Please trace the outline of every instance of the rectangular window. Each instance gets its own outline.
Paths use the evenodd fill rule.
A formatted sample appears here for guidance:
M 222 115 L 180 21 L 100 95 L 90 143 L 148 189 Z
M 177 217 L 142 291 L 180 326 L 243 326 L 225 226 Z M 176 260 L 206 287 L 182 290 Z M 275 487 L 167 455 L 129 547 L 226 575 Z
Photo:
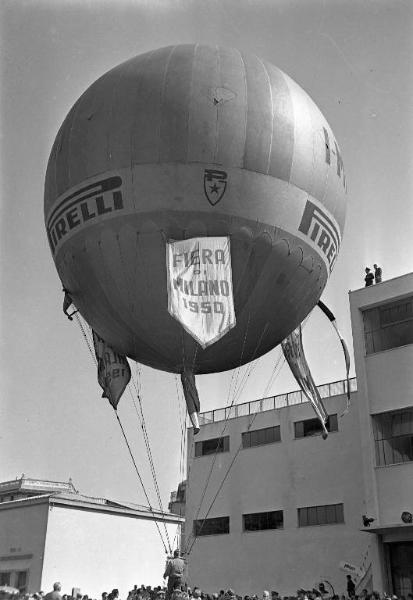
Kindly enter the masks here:
M 243 525 L 244 531 L 255 531 L 273 529 L 278 529 L 283 528 L 283 510 L 278 510 L 276 511 L 266 512 L 247 514 L 243 515 Z
M 280 426 L 271 427 L 255 430 L 249 431 L 242 433 L 242 448 L 248 448 L 256 446 L 268 444 L 281 441 L 280 432 Z
M 365 338 L 366 354 L 370 354 L 413 343 L 413 296 L 401 300 L 363 311 L 364 332 Z
M 381 466 L 413 461 L 413 410 L 405 410 L 403 411 L 395 411 L 378 414 L 372 417 L 375 444 L 376 458 L 376 465 Z
M 195 457 L 197 457 L 214 454 L 217 452 L 225 452 L 229 451 L 229 436 L 225 436 L 220 438 L 215 438 L 198 442 L 195 442 Z
M 19 592 L 24 592 L 26 591 L 27 581 L 27 571 L 18 571 L 16 574 L 16 587 L 21 591 Z
M 309 437 L 322 434 L 323 430 L 319 418 L 315 418 L 302 421 L 294 423 L 295 434 L 295 438 Z M 326 427 L 329 432 L 333 432 L 338 431 L 338 423 L 337 414 L 329 415 Z
M 2 571 L 4 572 L 0 572 L 0 585 L 3 586 L 10 586 L 11 572 L 9 571 Z
M 196 537 L 210 535 L 225 534 L 229 534 L 229 517 L 219 517 L 215 518 L 212 518 L 196 520 L 193 523 L 194 536 Z
M 298 527 L 319 525 L 323 525 L 340 523 L 344 523 L 344 516 L 343 505 L 341 502 L 340 504 L 324 505 L 300 508 L 298 510 Z

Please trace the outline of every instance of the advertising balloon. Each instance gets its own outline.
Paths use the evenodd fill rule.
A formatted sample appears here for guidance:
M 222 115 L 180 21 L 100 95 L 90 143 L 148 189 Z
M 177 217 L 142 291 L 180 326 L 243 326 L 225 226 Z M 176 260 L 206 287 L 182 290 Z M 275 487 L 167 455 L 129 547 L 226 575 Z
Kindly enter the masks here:
M 346 182 L 341 152 L 330 126 L 309 96 L 280 69 L 254 56 L 229 48 L 190 44 L 161 48 L 133 58 L 110 70 L 90 86 L 73 106 L 59 130 L 51 152 L 46 175 L 44 205 L 47 234 L 58 274 L 78 310 L 97 334 L 117 352 L 149 366 L 175 373 L 210 373 L 235 368 L 271 350 L 302 322 L 319 300 L 336 260 L 342 240 L 346 205 Z M 172 306 L 175 293 L 178 308 Z

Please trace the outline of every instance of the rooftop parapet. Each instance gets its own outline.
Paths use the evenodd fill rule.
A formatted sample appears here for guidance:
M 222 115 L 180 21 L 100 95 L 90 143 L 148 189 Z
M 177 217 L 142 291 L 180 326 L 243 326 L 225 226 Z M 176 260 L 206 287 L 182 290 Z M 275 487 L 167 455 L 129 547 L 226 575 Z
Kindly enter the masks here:
M 200 414 L 199 419 L 201 425 L 212 423 L 271 410 L 279 409 L 299 404 L 307 403 L 308 399 L 301 390 L 297 390 L 283 394 L 264 398 L 240 404 L 205 412 Z M 347 380 L 340 380 L 334 382 L 316 386 L 322 398 L 326 398 L 346 394 L 347 390 Z M 349 380 L 350 384 L 350 393 L 357 392 L 357 381 L 355 377 Z

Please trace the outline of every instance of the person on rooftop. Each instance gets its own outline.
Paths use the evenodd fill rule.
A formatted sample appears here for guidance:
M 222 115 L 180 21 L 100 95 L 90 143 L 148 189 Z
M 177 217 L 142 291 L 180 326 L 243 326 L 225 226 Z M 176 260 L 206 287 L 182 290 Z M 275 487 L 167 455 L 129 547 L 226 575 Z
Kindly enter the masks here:
M 364 279 L 365 281 L 365 287 L 368 287 L 373 285 L 374 281 L 374 275 L 369 267 L 367 267 L 366 266 L 365 271 L 366 274 Z
M 374 273 L 375 283 L 377 284 L 382 282 L 382 269 L 376 264 L 374 264 Z

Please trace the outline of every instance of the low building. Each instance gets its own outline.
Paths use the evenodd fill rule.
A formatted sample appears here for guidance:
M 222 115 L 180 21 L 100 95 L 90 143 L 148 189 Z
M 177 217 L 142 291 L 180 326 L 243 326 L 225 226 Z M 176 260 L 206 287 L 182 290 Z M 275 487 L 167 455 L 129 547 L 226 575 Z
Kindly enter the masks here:
M 63 593 L 70 593 L 74 587 L 91 597 L 100 598 L 102 591 L 110 591 L 115 587 L 120 589 L 122 597 L 126 597 L 127 592 L 135 583 L 157 585 L 161 580 L 165 562 L 165 549 L 157 530 L 157 525 L 165 540 L 166 530 L 172 541 L 183 520 L 179 515 L 164 513 L 139 505 L 86 496 L 77 492 L 71 482 L 65 483 L 22 478 L 18 480 L 0 483 L 0 585 L 10 585 L 26 592 L 50 591 L 54 581 L 61 581 Z
M 350 293 L 353 338 L 357 380 L 351 382 L 351 408 L 346 412 L 345 381 L 318 387 L 329 415 L 329 436 L 325 441 L 311 407 L 300 391 L 203 413 L 201 430 L 194 440 L 191 428 L 188 433 L 188 473 L 186 489 L 186 541 L 189 581 L 210 592 L 233 587 L 239 595 L 261 593 L 263 589 L 277 590 L 283 595 L 295 594 L 298 588 L 311 589 L 326 580 L 338 594 L 346 593 L 346 574 L 352 574 L 358 587 L 406 595 L 413 590 L 413 431 L 413 273 Z

